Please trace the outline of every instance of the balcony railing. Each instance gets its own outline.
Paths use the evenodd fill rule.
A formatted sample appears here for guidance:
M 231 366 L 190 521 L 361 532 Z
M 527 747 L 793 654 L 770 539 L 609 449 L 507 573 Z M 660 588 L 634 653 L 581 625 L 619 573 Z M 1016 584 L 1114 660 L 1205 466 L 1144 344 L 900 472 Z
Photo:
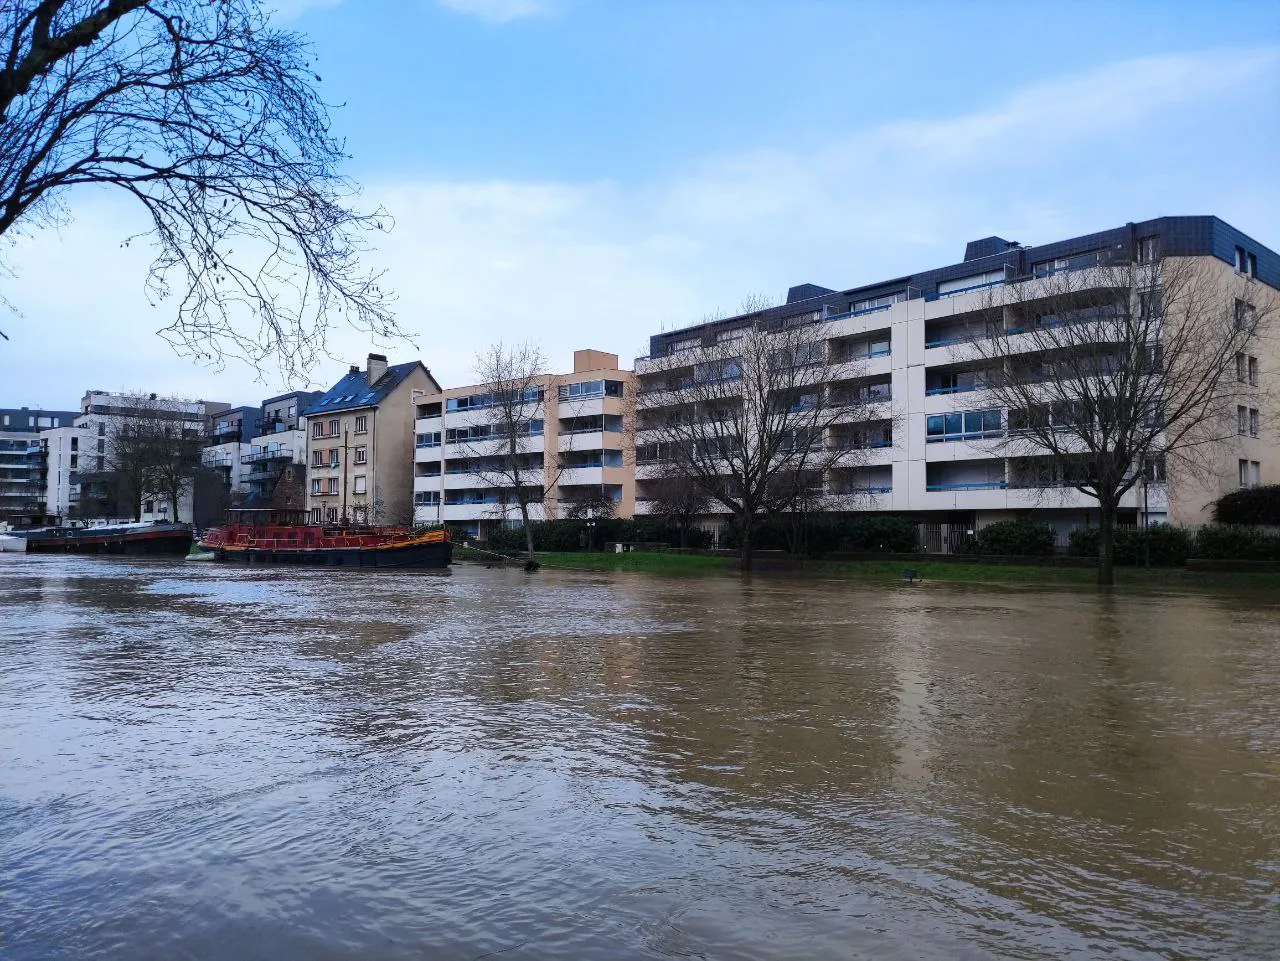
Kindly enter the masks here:
M 926 295 L 925 300 L 930 302 L 996 286 L 1001 286 L 1005 284 L 1007 280 L 1002 279 L 998 280 L 986 282 L 952 290 Z
M 882 439 L 837 441 L 828 445 L 828 451 L 844 451 L 891 448 L 893 444 L 892 439 Z
M 825 319 L 829 321 L 861 316 L 891 309 L 894 304 L 883 304 L 876 306 L 827 315 Z
M 876 486 L 842 485 L 834 485 L 829 490 L 829 494 L 842 496 L 857 495 L 882 495 L 892 493 L 892 485 Z
M 984 389 L 985 385 L 978 383 L 973 384 L 942 387 L 927 388 L 925 392 L 926 396 L 940 396 L 974 391 Z
M 952 492 L 998 490 L 1007 489 L 1007 481 L 990 481 L 988 482 L 946 482 L 926 485 L 926 492 Z
M 291 448 L 279 447 L 281 448 L 271 448 L 241 456 L 241 463 L 246 464 L 251 464 L 266 461 L 280 459 L 293 459 L 294 453 Z

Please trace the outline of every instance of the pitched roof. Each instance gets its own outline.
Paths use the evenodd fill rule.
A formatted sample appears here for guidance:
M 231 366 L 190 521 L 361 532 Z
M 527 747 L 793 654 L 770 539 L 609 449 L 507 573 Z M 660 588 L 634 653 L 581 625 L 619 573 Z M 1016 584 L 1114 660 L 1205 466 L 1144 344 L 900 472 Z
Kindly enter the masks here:
M 390 394 L 416 369 L 421 368 L 438 391 L 439 386 L 420 360 L 387 367 L 382 377 L 374 384 L 368 383 L 366 371 L 356 370 L 350 372 L 302 412 L 305 417 L 378 405 Z

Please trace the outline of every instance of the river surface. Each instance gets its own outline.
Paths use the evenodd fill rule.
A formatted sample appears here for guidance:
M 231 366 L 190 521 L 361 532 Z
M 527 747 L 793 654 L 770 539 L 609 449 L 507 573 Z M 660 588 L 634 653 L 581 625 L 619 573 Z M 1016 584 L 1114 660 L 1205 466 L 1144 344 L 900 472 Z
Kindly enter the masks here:
M 855 583 L 777 577 L 672 579 L 649 575 L 458 568 L 443 574 L 226 569 L 208 564 L 0 555 L 0 959 L 71 959 L 707 959 L 1274 958 L 1280 955 L 1280 602 L 1273 594 L 1167 593 L 1100 595 L 1093 590 Z

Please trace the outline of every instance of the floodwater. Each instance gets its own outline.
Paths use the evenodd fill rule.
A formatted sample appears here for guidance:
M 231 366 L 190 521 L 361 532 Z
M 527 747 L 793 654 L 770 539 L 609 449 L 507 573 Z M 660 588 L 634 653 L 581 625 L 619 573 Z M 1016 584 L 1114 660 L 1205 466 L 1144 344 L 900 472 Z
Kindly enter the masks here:
M 0 555 L 0 959 L 659 959 L 1275 958 L 1280 955 L 1280 603 L 1272 594 L 1100 594 L 1096 591 L 725 577 L 704 579 L 459 567 L 446 574 L 235 569 L 178 562 Z

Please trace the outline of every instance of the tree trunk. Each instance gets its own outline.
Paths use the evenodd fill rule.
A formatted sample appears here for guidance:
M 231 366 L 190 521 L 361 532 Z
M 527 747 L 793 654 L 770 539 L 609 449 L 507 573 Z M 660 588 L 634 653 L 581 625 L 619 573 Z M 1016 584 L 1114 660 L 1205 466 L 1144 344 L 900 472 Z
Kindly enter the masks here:
M 1097 584 L 1101 586 L 1109 586 L 1114 584 L 1114 535 L 1116 508 L 1114 504 L 1100 502 L 1099 557 Z
M 179 493 L 175 491 L 170 496 L 171 516 L 170 520 L 176 524 L 179 520 Z
M 752 570 L 752 547 L 753 519 L 750 513 L 743 513 L 739 527 L 739 541 L 740 569 L 745 572 Z
M 688 524 L 684 524 L 679 527 L 679 546 L 682 550 L 687 548 L 688 544 Z
M 536 559 L 532 531 L 527 504 L 522 498 L 519 502 L 526 542 L 527 558 L 525 566 L 528 571 L 536 570 L 538 566 Z

